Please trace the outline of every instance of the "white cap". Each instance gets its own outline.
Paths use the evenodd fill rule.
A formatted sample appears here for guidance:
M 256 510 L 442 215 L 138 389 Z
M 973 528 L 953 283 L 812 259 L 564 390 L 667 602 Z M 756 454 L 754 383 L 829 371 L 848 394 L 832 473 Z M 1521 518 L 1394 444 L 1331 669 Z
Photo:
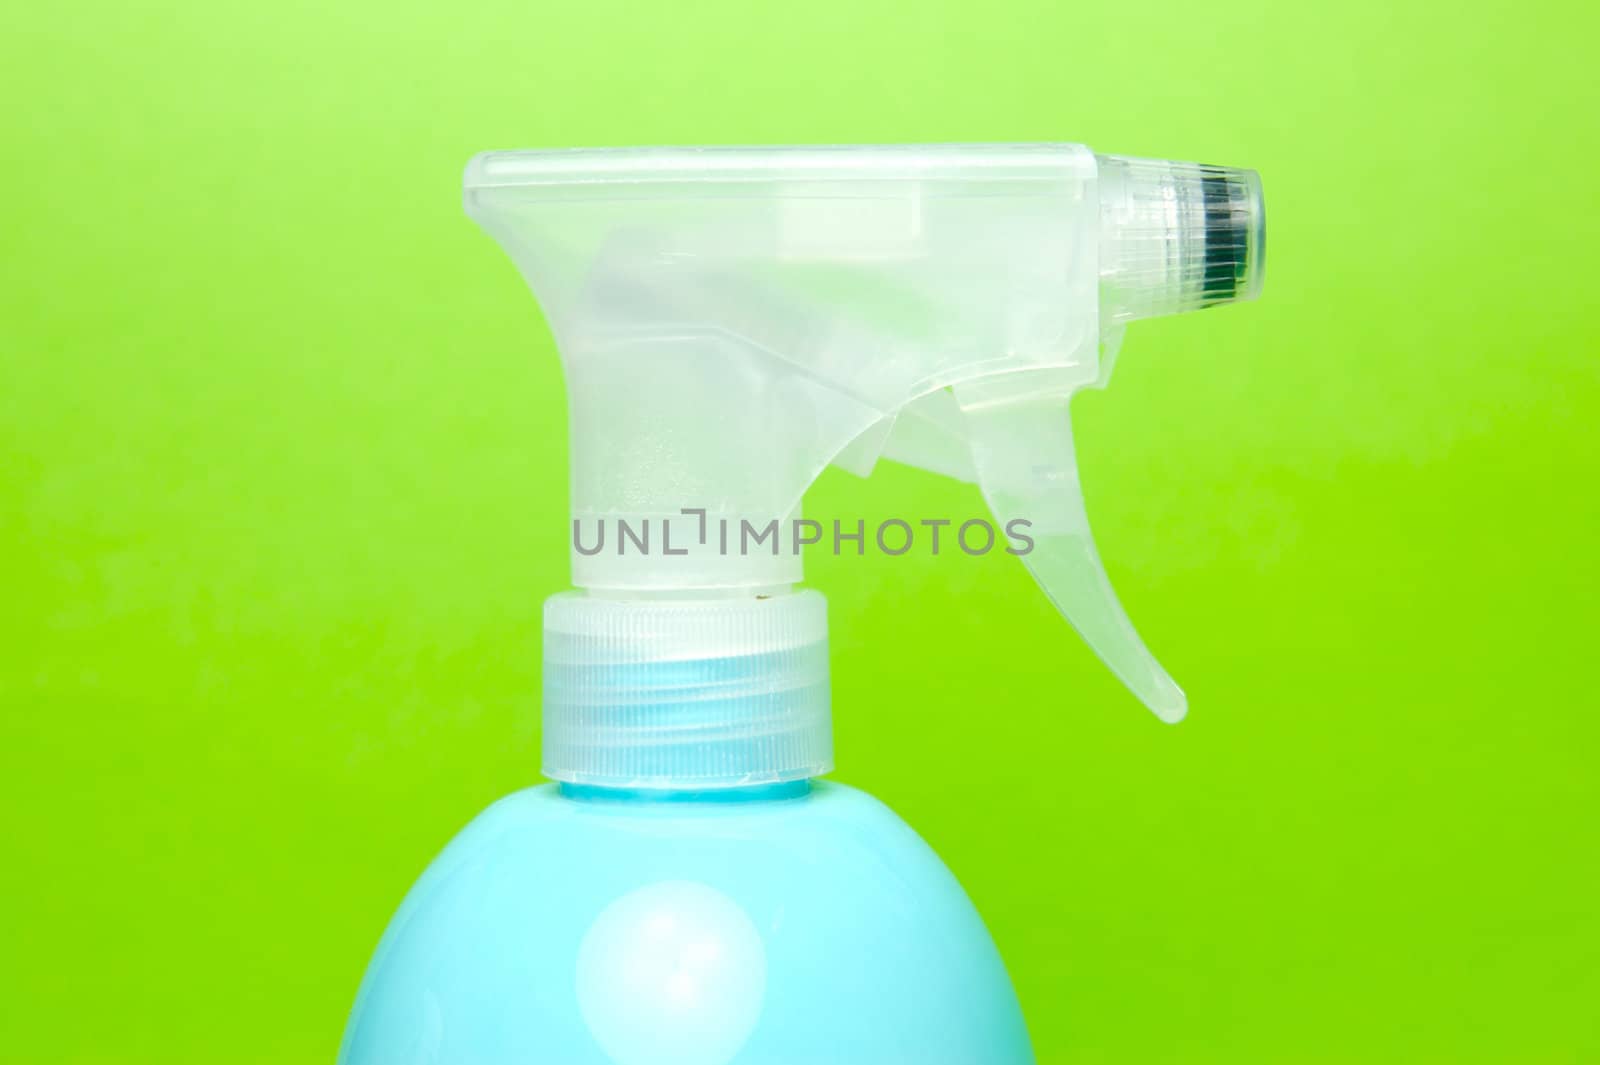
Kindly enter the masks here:
M 832 745 L 825 599 L 816 591 L 759 598 L 621 600 L 571 592 L 554 596 L 545 605 L 543 774 L 563 782 L 621 788 L 723 788 L 806 779 L 832 769 Z

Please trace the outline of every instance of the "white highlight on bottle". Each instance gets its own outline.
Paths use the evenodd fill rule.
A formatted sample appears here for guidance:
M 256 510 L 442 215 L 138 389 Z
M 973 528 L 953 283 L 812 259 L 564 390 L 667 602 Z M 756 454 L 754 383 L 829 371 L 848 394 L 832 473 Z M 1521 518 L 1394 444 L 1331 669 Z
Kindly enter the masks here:
M 693 881 L 663 881 L 629 892 L 607 905 L 587 931 L 578 950 L 576 987 L 581 1014 L 591 1033 L 616 1065 L 726 1065 L 737 1056 L 757 1024 L 765 998 L 767 961 L 763 941 L 753 921 L 733 899 L 709 885 Z

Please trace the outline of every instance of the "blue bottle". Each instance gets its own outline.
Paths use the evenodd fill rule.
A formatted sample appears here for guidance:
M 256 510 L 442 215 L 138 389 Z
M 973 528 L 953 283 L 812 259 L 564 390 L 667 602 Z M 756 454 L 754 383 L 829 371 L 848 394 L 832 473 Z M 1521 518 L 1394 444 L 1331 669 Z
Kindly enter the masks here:
M 344 1065 L 1024 1065 L 1034 1059 L 1017 999 L 995 946 L 955 878 L 909 827 L 867 794 L 819 780 L 833 765 L 826 603 L 803 589 L 802 549 L 896 556 L 915 550 L 1014 553 L 1105 662 L 1160 719 L 1180 720 L 1185 697 L 1139 639 L 1100 568 L 1079 490 L 1066 402 L 1077 389 L 1105 384 L 1125 321 L 1253 297 L 1260 288 L 1263 238 L 1259 180 L 1250 172 L 1100 155 L 1075 144 L 851 148 L 699 149 L 487 153 L 468 164 L 466 209 L 510 254 L 539 297 L 563 358 L 570 409 L 573 591 L 551 597 L 544 607 L 542 773 L 555 782 L 506 797 L 476 818 L 423 874 L 393 919 L 365 975 L 340 1050 Z M 865 475 L 882 456 L 978 483 L 997 524 L 889 521 L 874 529 L 802 519 L 801 496 L 828 463 Z M 939 732 L 958 735 L 960 718 L 942 713 Z
M 545 785 L 511 795 L 484 811 L 438 858 L 408 896 L 377 951 L 351 1017 L 341 1060 L 352 1065 L 426 1062 L 591 1065 L 774 1065 L 793 1062 L 1020 1065 L 1033 1060 L 1023 1019 L 997 951 L 959 885 L 929 848 L 886 807 L 862 792 L 838 784 L 798 782 L 709 792 L 628 790 Z

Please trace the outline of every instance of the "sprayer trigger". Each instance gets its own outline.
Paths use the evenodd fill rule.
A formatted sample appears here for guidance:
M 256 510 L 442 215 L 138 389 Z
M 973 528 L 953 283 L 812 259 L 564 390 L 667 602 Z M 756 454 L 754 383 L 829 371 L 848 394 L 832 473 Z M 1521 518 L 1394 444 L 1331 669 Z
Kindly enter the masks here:
M 1058 391 L 1015 393 L 1007 400 L 986 389 L 969 405 L 958 385 L 955 398 L 962 403 L 980 488 L 1000 524 L 1026 520 L 1034 547 L 1020 557 L 1046 595 L 1118 678 L 1161 720 L 1174 724 L 1186 715 L 1187 698 L 1147 648 L 1117 599 L 1096 550 L 1083 502 L 1068 410 L 1069 395 Z

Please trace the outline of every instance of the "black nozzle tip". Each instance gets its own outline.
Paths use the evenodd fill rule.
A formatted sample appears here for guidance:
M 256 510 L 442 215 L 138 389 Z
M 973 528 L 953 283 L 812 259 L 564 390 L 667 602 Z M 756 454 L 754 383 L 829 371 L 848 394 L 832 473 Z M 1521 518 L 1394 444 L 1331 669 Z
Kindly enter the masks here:
M 1202 296 L 1206 305 L 1234 300 L 1245 294 L 1241 290 L 1250 274 L 1251 236 L 1257 224 L 1251 191 L 1240 179 L 1240 171 L 1210 166 L 1203 168 L 1202 187 L 1205 226 Z

